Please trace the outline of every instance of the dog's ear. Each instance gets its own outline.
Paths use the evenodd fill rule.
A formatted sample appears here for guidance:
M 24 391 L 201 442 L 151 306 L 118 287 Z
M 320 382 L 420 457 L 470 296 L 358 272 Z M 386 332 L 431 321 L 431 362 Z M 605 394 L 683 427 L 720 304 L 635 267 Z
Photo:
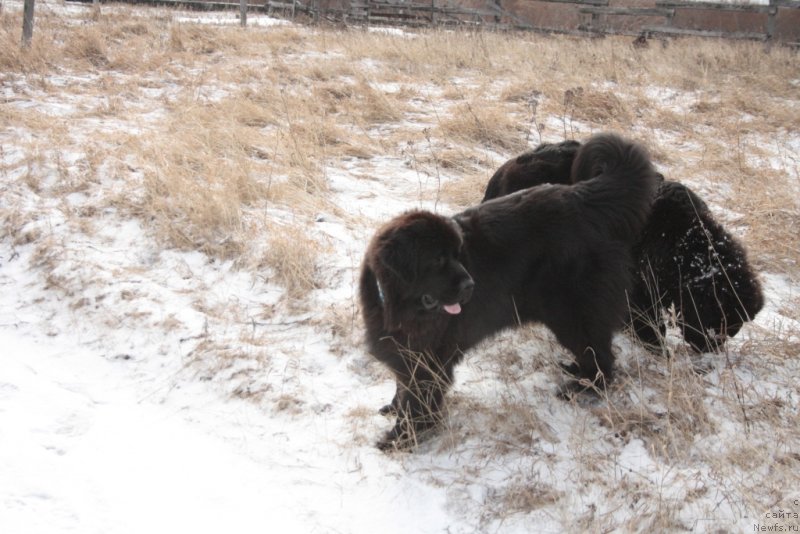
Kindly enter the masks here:
M 398 326 L 398 322 L 395 298 L 394 292 L 379 281 L 377 275 L 369 265 L 365 265 L 362 271 L 361 286 L 360 290 L 362 302 L 365 310 L 371 310 L 369 315 L 375 315 L 381 322 L 385 330 L 389 332 L 396 330 Z
M 403 309 L 403 296 L 406 291 L 406 287 L 416 279 L 417 273 L 417 257 L 416 242 L 407 228 L 394 228 L 379 237 L 375 247 L 372 263 L 375 278 L 383 308 L 384 328 L 388 331 L 394 331 L 400 326 Z
M 409 236 L 407 231 L 403 229 L 395 229 L 382 239 L 378 249 L 377 258 L 382 267 L 401 282 L 407 284 L 413 282 L 417 274 L 417 252 L 414 240 Z

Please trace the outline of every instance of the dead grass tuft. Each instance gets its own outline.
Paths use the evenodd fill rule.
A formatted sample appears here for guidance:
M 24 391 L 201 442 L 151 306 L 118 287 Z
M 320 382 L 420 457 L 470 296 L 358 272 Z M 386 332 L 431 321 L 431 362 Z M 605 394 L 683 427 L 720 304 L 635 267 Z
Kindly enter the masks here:
M 18 13 L 0 9 L 0 82 L 5 74 L 15 72 L 30 73 L 47 72 L 57 56 L 62 47 L 53 45 L 51 33 L 53 29 L 47 16 L 40 16 L 37 12 L 36 31 L 30 47 L 24 50 L 20 45 L 21 41 L 21 17 Z
M 332 338 L 331 345 L 331 351 L 338 355 L 343 356 L 350 352 L 360 344 L 361 340 L 361 318 L 359 312 L 359 308 L 354 300 L 352 301 L 344 301 L 331 306 L 327 311 L 325 316 L 320 322 L 319 326 L 325 329 L 330 333 Z
M 309 237 L 307 229 L 293 225 L 275 225 L 269 227 L 266 238 L 266 250 L 261 264 L 274 272 L 274 280 L 286 289 L 291 303 L 303 301 L 311 291 L 322 287 L 322 281 L 319 275 L 319 259 L 324 249 L 322 245 Z
M 363 119 L 368 123 L 378 124 L 398 121 L 402 116 L 402 109 L 393 94 L 377 88 L 371 82 L 364 78 L 360 78 L 356 86 L 356 90 L 360 97 L 357 104 L 361 111 Z
M 633 438 L 640 439 L 646 444 L 648 449 L 671 461 L 682 458 L 692 450 L 692 446 L 698 438 L 713 434 L 717 429 L 710 415 L 708 406 L 712 402 L 706 383 L 684 348 L 663 361 L 664 366 L 655 367 L 645 361 L 653 358 L 640 348 L 638 354 L 644 361 L 636 361 L 634 367 L 628 370 L 629 374 L 619 373 L 617 387 L 624 395 L 610 394 L 605 404 L 593 410 L 602 424 L 606 425 L 614 436 L 626 441 Z
M 234 28 L 225 27 L 210 29 L 207 26 L 175 23 L 170 26 L 169 41 L 171 51 L 197 55 L 210 55 L 220 52 L 225 52 L 234 54 L 240 51 L 248 39 Z
M 800 235 L 800 207 L 793 196 L 780 192 L 793 190 L 792 177 L 766 164 L 754 167 L 747 162 L 749 158 L 740 151 L 736 151 L 730 160 L 734 168 L 723 174 L 732 187 L 732 199 L 738 211 L 746 215 L 747 228 L 746 242 L 750 250 L 751 259 L 762 269 L 769 263 L 769 268 L 784 273 L 795 271 L 795 266 L 800 264 L 800 247 L 797 243 L 795 236 Z
M 91 65 L 98 68 L 106 67 L 110 64 L 105 37 L 97 26 L 86 26 L 77 28 L 70 34 L 65 50 L 69 56 L 75 59 L 85 61 Z
M 482 99 L 478 99 L 456 105 L 450 112 L 448 117 L 443 118 L 438 126 L 442 137 L 461 141 L 512 153 L 521 152 L 526 146 L 526 124 L 515 117 L 508 108 L 494 102 Z
M 496 508 L 493 519 L 510 517 L 516 514 L 527 514 L 554 505 L 563 499 L 564 493 L 541 481 L 535 483 L 527 482 L 519 484 L 510 484 L 491 496 L 492 508 Z
M 570 119 L 577 119 L 604 126 L 612 126 L 616 128 L 624 128 L 629 125 L 631 116 L 622 100 L 614 92 L 597 90 L 581 87 L 567 89 L 564 93 L 564 103 L 565 115 Z
M 250 135 L 251 131 L 227 119 L 227 105 L 198 105 L 188 102 L 177 105 L 165 137 L 156 137 L 157 143 L 144 142 L 141 148 L 144 159 L 148 164 L 144 174 L 144 197 L 137 210 L 152 221 L 158 232 L 170 245 L 185 249 L 199 249 L 210 255 L 233 259 L 244 250 L 245 237 L 242 233 L 242 210 L 266 197 L 268 185 L 259 172 L 261 163 L 252 159 L 252 144 L 258 137 Z
M 470 206 L 480 203 L 483 197 L 486 184 L 491 176 L 484 173 L 474 173 L 464 175 L 458 180 L 447 181 L 442 185 L 441 192 L 441 196 L 442 200 L 455 207 L 461 209 L 465 209 Z

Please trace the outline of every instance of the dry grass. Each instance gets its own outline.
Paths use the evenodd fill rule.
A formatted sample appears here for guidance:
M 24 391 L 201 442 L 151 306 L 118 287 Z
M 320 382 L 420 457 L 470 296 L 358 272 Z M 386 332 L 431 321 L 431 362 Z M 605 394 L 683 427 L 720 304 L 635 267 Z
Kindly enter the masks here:
M 608 395 L 607 404 L 594 408 L 597 417 L 615 436 L 624 441 L 631 439 L 641 439 L 645 444 L 646 448 L 668 461 L 685 461 L 687 454 L 693 453 L 686 445 L 718 431 L 709 413 L 710 400 L 703 374 L 698 372 L 687 352 L 683 350 L 664 360 L 664 366 L 653 367 L 645 352 L 636 352 L 640 357 L 628 371 L 634 374 L 618 377 L 619 394 Z
M 286 288 L 288 297 L 294 302 L 301 302 L 313 290 L 322 287 L 322 280 L 319 270 L 319 260 L 323 252 L 323 246 L 309 238 L 307 230 L 296 226 L 283 226 L 275 225 L 268 230 L 267 241 L 267 249 L 263 261 L 263 265 L 270 268 L 274 274 L 275 280 Z
M 136 114 L 156 110 L 163 115 L 138 126 L 148 135 L 124 141 L 108 138 L 112 149 L 133 151 L 145 189 L 129 196 L 136 209 L 170 245 L 234 259 L 247 252 L 245 230 L 249 212 L 268 203 L 300 205 L 310 216 L 329 195 L 325 168 L 343 158 L 365 159 L 416 144 L 413 165 L 441 179 L 443 199 L 461 207 L 479 200 L 483 183 L 502 160 L 539 141 L 582 136 L 599 129 L 664 133 L 694 146 L 682 156 L 662 140 L 650 142 L 673 179 L 700 177 L 731 184 L 726 200 L 738 205 L 756 257 L 770 256 L 770 261 L 797 261 L 798 252 L 792 241 L 799 215 L 791 196 L 770 193 L 797 175 L 797 168 L 771 168 L 768 154 L 760 166 L 749 163 L 762 138 L 773 138 L 800 120 L 800 107 L 790 98 L 796 82 L 796 55 L 776 47 L 767 55 L 757 44 L 683 40 L 635 51 L 624 38 L 587 42 L 571 38 L 510 34 L 422 31 L 410 36 L 321 29 L 312 33 L 297 28 L 251 29 L 178 23 L 167 10 L 146 17 L 122 7 L 111 10 L 88 10 L 78 25 L 45 8 L 38 15 L 36 39 L 28 52 L 18 47 L 17 18 L 7 11 L 1 15 L 0 62 L 6 84 L 23 75 L 48 95 L 101 101 L 79 119 L 93 117 L 137 123 Z M 69 142 L 68 117 L 54 121 L 50 112 L 4 105 L 0 110 L 4 123 L 43 136 L 51 147 Z M 100 74 L 101 85 L 68 81 L 55 86 L 47 75 L 54 72 Z M 662 102 L 650 88 L 666 93 L 693 92 L 686 106 L 668 95 Z M 435 99 L 437 90 L 448 101 L 445 105 Z M 97 143 L 112 134 L 98 131 Z
M 575 118 L 605 127 L 622 130 L 630 126 L 630 120 L 631 114 L 621 99 L 611 91 L 595 90 L 588 90 L 582 87 L 566 89 L 564 96 L 564 103 L 565 113 L 571 118 Z
M 282 286 L 291 313 L 307 309 L 341 274 L 323 260 L 336 254 L 313 225 L 319 213 L 334 213 L 353 234 L 369 235 L 369 224 L 329 180 L 331 170 L 372 177 L 378 164 L 393 192 L 414 201 L 440 202 L 439 211 L 450 212 L 479 202 L 491 173 L 506 159 L 539 142 L 585 137 L 598 130 L 619 130 L 648 142 L 663 173 L 696 187 L 747 246 L 757 269 L 800 282 L 800 208 L 797 201 L 800 164 L 787 134 L 800 122 L 797 53 L 776 47 L 767 54 L 758 43 L 681 40 L 636 51 L 626 39 L 585 40 L 527 34 L 421 30 L 406 36 L 321 27 L 240 28 L 179 22 L 170 11 L 102 7 L 71 19 L 47 9 L 37 11 L 36 35 L 31 50 L 19 49 L 19 16 L 6 10 L 0 17 L 0 177 L 8 186 L 55 204 L 76 232 L 96 232 L 95 216 L 108 208 L 132 215 L 165 247 L 199 251 Z M 626 346 L 617 384 L 596 404 L 573 406 L 552 399 L 556 360 L 565 355 L 548 335 L 536 330 L 482 348 L 473 362 L 475 379 L 464 384 L 492 392 L 485 404 L 455 394 L 449 417 L 450 435 L 432 455 L 467 450 L 482 461 L 522 457 L 528 470 L 508 466 L 510 483 L 487 493 L 495 503 L 482 512 L 486 525 L 539 510 L 556 510 L 571 497 L 552 481 L 564 476 L 562 461 L 546 451 L 563 444 L 583 468 L 567 475 L 576 487 L 602 488 L 616 467 L 614 455 L 635 442 L 675 471 L 706 466 L 738 504 L 755 509 L 780 501 L 798 461 L 792 444 L 800 427 L 795 402 L 760 387 L 759 379 L 776 381 L 776 391 L 791 387 L 780 366 L 797 359 L 797 295 L 773 306 L 788 321 L 771 329 L 760 326 L 737 338 L 739 345 L 709 365 L 676 348 L 671 359 L 653 359 L 637 347 Z M 581 508 L 563 524 L 638 530 L 686 528 L 676 513 L 681 507 L 647 481 L 626 473 L 608 494 L 621 508 L 641 501 L 641 516 L 626 523 Z M 18 205 L 1 208 L 2 229 L 16 247 L 34 245 L 39 268 L 53 270 L 63 253 L 31 207 Z M 330 310 L 315 325 L 329 332 L 341 357 L 361 349 L 356 305 L 352 300 Z M 193 357 L 269 362 L 262 339 L 243 352 L 209 339 Z M 293 396 L 243 388 L 233 394 L 273 402 L 274 408 L 293 415 L 305 407 Z M 435 188 L 409 187 L 406 195 L 390 173 L 410 169 L 436 183 Z M 737 472 L 768 472 L 775 461 L 787 466 L 780 477 L 755 477 L 735 491 Z M 69 292 L 70 280 L 58 271 L 47 279 L 53 288 Z M 359 409 L 352 416 L 368 442 L 368 415 Z M 778 428 L 787 432 L 769 443 L 754 439 Z M 93 198 L 91 206 L 69 204 L 69 196 Z M 737 434 L 745 436 L 739 443 L 706 445 Z M 358 371 L 374 381 L 375 368 Z M 574 421 L 568 430 L 558 420 Z
M 489 147 L 499 151 L 511 153 L 519 152 L 525 148 L 526 123 L 514 117 L 508 110 L 487 100 L 480 99 L 474 101 L 458 104 L 451 110 L 448 117 L 442 119 L 440 125 L 440 138 L 451 139 L 481 147 Z
M 138 210 L 154 224 L 158 233 L 171 245 L 186 249 L 196 249 L 225 258 L 234 258 L 244 251 L 242 211 L 265 198 L 268 185 L 266 179 L 261 180 L 258 172 L 264 165 L 260 160 L 251 158 L 254 144 L 260 140 L 239 123 L 214 104 L 203 105 L 187 102 L 176 106 L 172 121 L 166 125 L 164 136 L 157 136 L 152 144 L 142 146 L 142 154 L 147 165 L 144 175 L 144 193 Z

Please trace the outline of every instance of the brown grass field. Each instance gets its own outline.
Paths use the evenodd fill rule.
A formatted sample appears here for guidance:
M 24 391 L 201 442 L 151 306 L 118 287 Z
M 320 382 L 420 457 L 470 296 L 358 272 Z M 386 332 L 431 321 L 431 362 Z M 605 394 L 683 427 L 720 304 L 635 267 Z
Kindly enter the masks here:
M 584 532 L 745 531 L 776 510 L 800 511 L 794 503 L 800 496 L 800 263 L 800 59 L 796 51 L 760 43 L 686 39 L 651 43 L 647 49 L 633 49 L 629 38 L 589 39 L 519 33 L 425 30 L 408 33 L 321 26 L 281 25 L 262 27 L 194 23 L 171 11 L 110 5 L 64 9 L 54 2 L 39 2 L 32 48 L 19 48 L 21 15 L 7 3 L 0 15 L 0 232 L 12 248 L 32 250 L 30 270 L 42 274 L 43 284 L 86 321 L 171 332 L 181 321 L 171 316 L 149 321 L 124 308 L 104 317 L 87 304 L 85 292 L 103 266 L 87 264 L 77 273 L 80 259 L 44 221 L 54 209 L 63 228 L 89 242 L 101 235 L 107 215 L 137 221 L 160 250 L 195 253 L 282 290 L 281 296 L 253 313 L 232 300 L 213 302 L 198 289 L 187 297 L 214 324 L 229 321 L 227 328 L 209 331 L 187 359 L 195 374 L 229 384 L 220 387 L 288 417 L 303 418 L 311 401 L 299 390 L 260 387 L 263 372 L 294 345 L 289 330 L 258 330 L 261 323 L 283 323 L 323 334 L 332 354 L 354 372 L 353 384 L 388 382 L 388 376 L 365 355 L 353 286 L 365 242 L 380 220 L 409 207 L 426 206 L 448 214 L 478 202 L 493 171 L 506 159 L 541 142 L 585 138 L 598 131 L 617 131 L 646 143 L 666 177 L 690 184 L 745 246 L 764 283 L 768 304 L 760 319 L 743 330 L 724 354 L 695 356 L 675 341 L 672 359 L 654 359 L 621 335 L 619 379 L 601 402 L 567 404 L 552 395 L 561 350 L 544 329 L 530 327 L 483 345 L 463 365 L 450 403 L 447 430 L 415 454 L 391 459 L 428 485 L 445 487 L 466 510 L 470 486 L 485 485 L 487 498 L 469 516 L 476 531 L 495 531 L 542 516 L 552 523 Z M 387 422 L 375 416 L 374 406 L 358 403 L 341 406 L 342 447 L 367 449 Z M 658 476 L 642 476 L 622 468 L 620 457 L 639 449 L 663 469 Z M 349 252 L 319 226 L 334 226 L 354 245 Z M 603 504 L 575 507 L 583 488 Z M 490 472 L 504 482 L 487 483 Z

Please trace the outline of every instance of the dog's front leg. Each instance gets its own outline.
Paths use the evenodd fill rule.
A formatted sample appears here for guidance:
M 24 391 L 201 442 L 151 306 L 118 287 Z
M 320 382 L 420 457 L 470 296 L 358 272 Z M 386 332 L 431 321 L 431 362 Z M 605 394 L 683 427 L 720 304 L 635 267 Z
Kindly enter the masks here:
M 398 406 L 400 401 L 399 398 L 400 397 L 399 392 L 402 388 L 402 386 L 398 381 L 396 391 L 394 396 L 390 403 L 385 405 L 379 409 L 379 414 L 386 416 L 396 416 L 399 410 Z
M 451 372 L 432 372 L 429 368 L 418 367 L 406 376 L 398 377 L 396 393 L 391 405 L 382 408 L 382 413 L 396 413 L 395 425 L 377 444 L 378 448 L 385 450 L 400 450 L 412 448 L 427 437 L 442 420 L 442 410 L 445 394 L 451 382 Z

